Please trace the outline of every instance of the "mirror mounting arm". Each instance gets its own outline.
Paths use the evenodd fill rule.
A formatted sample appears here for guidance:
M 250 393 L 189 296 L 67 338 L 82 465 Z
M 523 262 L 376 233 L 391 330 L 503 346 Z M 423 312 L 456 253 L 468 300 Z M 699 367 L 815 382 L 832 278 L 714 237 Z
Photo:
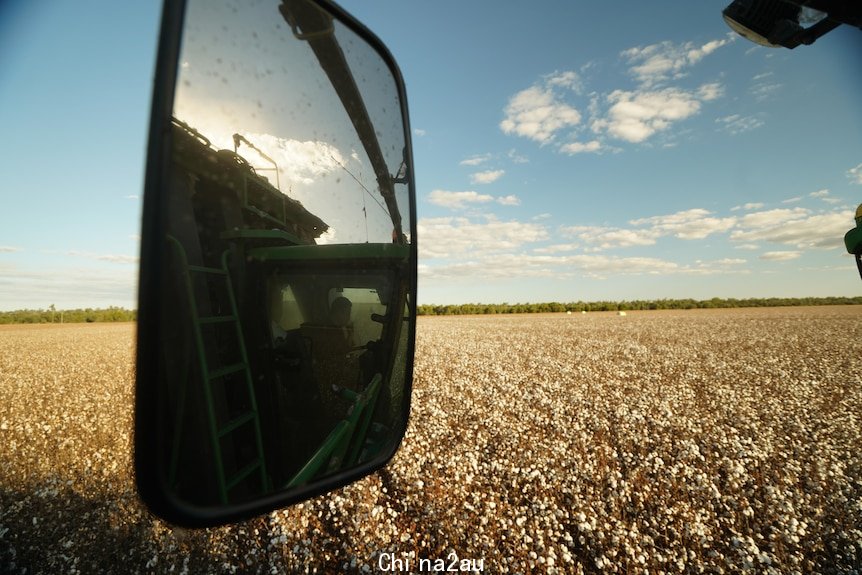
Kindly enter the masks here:
M 280 12 L 290 27 L 293 34 L 296 39 L 305 41 L 317 38 L 332 36 L 334 32 L 333 17 L 317 7 L 313 7 L 317 12 L 316 17 L 310 17 L 304 20 L 301 27 L 296 18 L 296 4 L 292 7 L 288 7 L 289 0 L 284 0 L 279 7 Z M 315 29 L 315 25 L 320 26 Z

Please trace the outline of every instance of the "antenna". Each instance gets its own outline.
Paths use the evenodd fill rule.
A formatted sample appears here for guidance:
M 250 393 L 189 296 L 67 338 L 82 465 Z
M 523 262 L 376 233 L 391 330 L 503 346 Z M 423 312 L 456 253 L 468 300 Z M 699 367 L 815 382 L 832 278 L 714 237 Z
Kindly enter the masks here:
M 355 176 L 347 167 L 336 158 L 330 154 L 330 158 L 336 163 L 355 180 L 372 199 L 378 204 L 385 214 L 391 217 L 391 215 L 387 209 L 371 192 L 362 182 L 362 181 Z
M 368 217 L 367 213 L 365 195 L 360 190 L 360 194 L 362 198 L 364 219 L 365 220 L 366 238 L 366 243 L 370 242 L 369 241 L 368 226 Z M 360 175 L 361 177 L 361 172 Z

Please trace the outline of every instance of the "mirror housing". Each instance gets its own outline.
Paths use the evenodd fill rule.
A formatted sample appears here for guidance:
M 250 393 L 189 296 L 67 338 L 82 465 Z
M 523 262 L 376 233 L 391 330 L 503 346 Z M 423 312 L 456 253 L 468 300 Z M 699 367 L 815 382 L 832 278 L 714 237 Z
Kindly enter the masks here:
M 750 41 L 765 47 L 782 47 L 793 49 L 800 45 L 811 45 L 819 38 L 844 23 L 858 27 L 862 21 L 862 10 L 856 5 L 838 0 L 819 0 L 811 3 L 801 0 L 734 0 L 721 12 L 725 23 L 734 31 Z
M 140 496 L 155 514 L 175 524 L 198 527 L 234 522 L 327 492 L 378 470 L 394 455 L 407 428 L 415 333 L 417 248 L 412 148 L 404 83 L 395 61 L 380 41 L 339 7 L 325 0 L 268 0 L 240 11 L 205 0 L 164 4 L 151 116 L 141 238 L 135 418 L 135 472 Z

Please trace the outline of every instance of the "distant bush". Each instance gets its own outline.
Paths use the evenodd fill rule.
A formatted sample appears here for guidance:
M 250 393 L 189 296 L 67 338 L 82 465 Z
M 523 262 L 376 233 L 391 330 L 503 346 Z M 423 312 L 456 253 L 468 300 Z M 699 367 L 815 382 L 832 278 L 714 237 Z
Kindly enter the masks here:
M 584 302 L 580 301 L 567 303 L 552 302 L 548 303 L 486 304 L 473 303 L 465 304 L 441 305 L 426 304 L 418 306 L 418 315 L 455 315 L 488 314 L 543 313 L 643 310 L 729 308 L 840 305 L 862 305 L 862 297 L 809 297 L 807 298 L 749 298 L 745 299 L 727 298 L 712 298 L 708 300 L 676 299 Z
M 810 297 L 806 298 L 749 298 L 745 299 L 727 298 L 714 298 L 707 300 L 680 299 L 640 300 L 622 301 L 521 303 L 482 304 L 477 303 L 441 305 L 427 304 L 417 306 L 418 315 L 466 315 L 581 312 L 680 309 L 734 308 L 837 305 L 862 305 L 862 297 Z M 112 306 L 104 309 L 91 308 L 67 310 L 48 309 L 0 311 L 0 324 L 72 323 L 115 322 L 132 322 L 137 320 L 137 311 Z

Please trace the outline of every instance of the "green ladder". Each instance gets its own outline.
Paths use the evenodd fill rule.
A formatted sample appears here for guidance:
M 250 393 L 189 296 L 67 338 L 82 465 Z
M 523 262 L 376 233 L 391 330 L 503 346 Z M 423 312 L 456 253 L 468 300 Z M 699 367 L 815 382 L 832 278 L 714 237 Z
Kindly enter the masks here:
M 183 247 L 177 239 L 168 234 L 167 239 L 173 246 L 183 271 L 200 371 L 202 375 L 207 423 L 216 474 L 219 496 L 221 503 L 229 503 L 230 491 L 254 474 L 258 474 L 260 492 L 269 492 L 269 480 L 266 470 L 258 407 L 253 388 L 250 368 L 233 290 L 227 266 L 228 251 L 223 252 L 221 268 L 190 265 Z M 205 332 L 227 324 L 233 324 L 240 357 L 236 362 L 213 368 L 208 357 Z M 245 394 L 246 409 L 226 422 L 219 422 L 213 388 L 217 380 L 240 373 L 240 391 Z M 230 305 L 230 312 L 226 315 L 201 315 L 199 302 L 195 294 L 193 275 L 198 275 L 210 282 L 223 282 Z M 222 444 L 225 439 L 243 430 L 252 425 L 254 457 L 239 469 L 231 473 L 227 470 Z M 179 441 L 182 424 L 178 421 L 171 475 L 175 473 Z M 184 403 L 184 389 L 182 393 Z

